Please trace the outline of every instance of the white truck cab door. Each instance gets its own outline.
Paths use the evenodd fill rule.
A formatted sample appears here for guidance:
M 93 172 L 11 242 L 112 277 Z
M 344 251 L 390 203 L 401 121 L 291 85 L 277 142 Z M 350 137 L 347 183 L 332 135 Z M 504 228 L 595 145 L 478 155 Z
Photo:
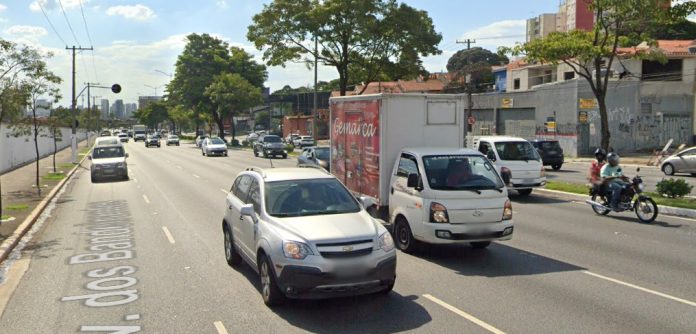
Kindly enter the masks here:
M 394 223 L 397 215 L 400 214 L 404 215 L 407 220 L 414 235 L 420 235 L 421 234 L 423 220 L 425 216 L 423 212 L 425 210 L 422 196 L 419 190 L 407 187 L 408 174 L 416 174 L 420 175 L 417 163 L 416 158 L 411 155 L 406 153 L 402 153 L 398 161 L 398 166 L 392 178 L 389 200 L 390 216 L 391 222 Z

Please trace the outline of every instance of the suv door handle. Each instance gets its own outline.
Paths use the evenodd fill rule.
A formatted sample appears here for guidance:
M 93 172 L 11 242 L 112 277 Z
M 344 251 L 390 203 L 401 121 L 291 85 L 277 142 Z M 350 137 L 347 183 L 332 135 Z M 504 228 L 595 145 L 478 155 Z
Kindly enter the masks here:
M 231 205 L 229 205 L 229 209 L 232 210 L 233 210 L 233 206 Z
M 394 194 L 394 187 L 392 186 L 390 190 L 390 193 L 393 194 Z

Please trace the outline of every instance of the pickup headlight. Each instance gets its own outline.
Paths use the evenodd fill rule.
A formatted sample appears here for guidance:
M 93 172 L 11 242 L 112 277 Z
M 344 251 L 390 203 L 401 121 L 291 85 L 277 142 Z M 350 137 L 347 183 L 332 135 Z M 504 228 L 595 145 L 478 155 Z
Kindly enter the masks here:
M 430 222 L 433 223 L 448 223 L 449 220 L 447 210 L 445 206 L 441 204 L 436 202 L 432 202 L 430 206 Z
M 504 206 L 504 208 L 502 220 L 511 220 L 513 215 L 512 206 L 510 200 L 507 200 Z
M 392 237 L 390 233 L 388 232 L 384 232 L 379 238 L 379 248 L 386 252 L 388 252 L 394 249 L 394 242 Z
M 311 248 L 307 244 L 299 242 L 293 241 L 283 241 L 283 250 L 285 257 L 294 259 L 298 259 L 300 260 L 305 259 L 309 255 L 313 255 Z
M 120 162 L 116 164 L 116 167 L 121 168 L 125 168 L 126 165 L 125 162 Z

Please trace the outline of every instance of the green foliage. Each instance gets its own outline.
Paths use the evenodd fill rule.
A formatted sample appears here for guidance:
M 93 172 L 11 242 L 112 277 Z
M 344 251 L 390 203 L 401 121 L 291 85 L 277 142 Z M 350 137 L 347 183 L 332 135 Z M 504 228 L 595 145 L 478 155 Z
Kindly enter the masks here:
M 269 112 L 267 111 L 262 111 L 255 113 L 255 117 L 254 117 L 256 126 L 257 125 L 264 125 L 265 130 L 269 130 Z
M 286 145 L 285 143 L 285 148 L 286 152 L 290 153 L 294 151 L 295 150 L 295 146 L 291 143 L 287 143 Z
M 65 178 L 66 176 L 64 173 L 60 172 L 56 173 L 49 173 L 43 176 L 42 178 L 45 180 L 61 180 Z
M 28 209 L 30 205 L 26 204 L 14 204 L 12 205 L 8 205 L 3 209 L 10 211 L 23 211 Z
M 656 184 L 658 194 L 671 198 L 680 198 L 686 195 L 690 194 L 693 187 L 684 181 L 684 179 L 677 179 L 672 178 L 668 179 L 664 179 Z
M 485 49 L 479 47 L 475 47 L 468 50 L 464 49 L 457 52 L 448 60 L 447 68 L 449 72 L 455 75 L 447 91 L 455 93 L 464 92 L 465 79 L 468 74 L 470 77 L 470 85 L 472 92 L 480 92 L 485 91 L 485 84 L 491 85 L 495 80 L 491 70 L 491 66 L 500 66 L 510 62 L 506 56 L 491 52 Z
M 166 101 L 155 101 L 150 103 L 144 108 L 140 109 L 134 113 L 134 117 L 139 120 L 137 121 L 141 124 L 147 125 L 150 128 L 155 128 L 162 122 L 169 118 L 169 107 Z
M 437 47 L 442 37 L 435 30 L 431 19 L 425 11 L 421 11 L 394 0 L 357 0 L 353 1 L 337 0 L 275 0 L 253 17 L 253 24 L 248 28 L 247 38 L 260 50 L 264 50 L 263 59 L 271 66 L 283 66 L 288 62 L 306 61 L 309 65 L 315 58 L 323 65 L 335 67 L 339 75 L 339 90 L 344 96 L 349 82 L 368 82 L 387 77 L 394 79 L 413 77 L 424 72 L 420 57 L 441 53 Z M 313 47 L 315 36 L 318 43 L 318 51 Z

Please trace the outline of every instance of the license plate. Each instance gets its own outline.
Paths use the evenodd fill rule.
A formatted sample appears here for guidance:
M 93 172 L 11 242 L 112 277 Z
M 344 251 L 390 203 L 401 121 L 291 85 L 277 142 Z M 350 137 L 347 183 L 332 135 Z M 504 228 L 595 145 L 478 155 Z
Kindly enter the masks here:
M 105 174 L 112 174 L 114 173 L 114 169 L 104 169 L 103 172 Z
M 533 179 L 523 179 L 523 183 L 526 184 L 532 184 L 536 181 Z

